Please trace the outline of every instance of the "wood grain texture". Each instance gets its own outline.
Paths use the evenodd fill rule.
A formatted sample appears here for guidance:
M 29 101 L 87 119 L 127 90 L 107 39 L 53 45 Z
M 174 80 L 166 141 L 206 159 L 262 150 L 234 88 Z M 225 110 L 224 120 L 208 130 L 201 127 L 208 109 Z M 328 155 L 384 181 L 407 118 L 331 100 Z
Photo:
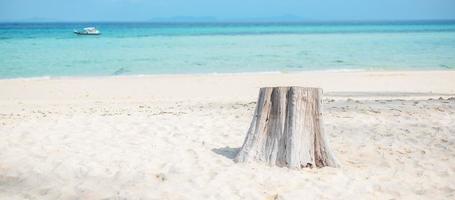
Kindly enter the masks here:
M 258 100 L 254 115 L 249 129 L 243 145 L 235 159 L 236 162 L 264 162 L 270 165 L 293 168 L 318 167 L 322 167 L 326 166 L 337 167 L 338 165 L 328 146 L 327 140 L 324 134 L 322 116 L 322 89 L 318 88 L 290 87 L 268 87 L 260 89 Z

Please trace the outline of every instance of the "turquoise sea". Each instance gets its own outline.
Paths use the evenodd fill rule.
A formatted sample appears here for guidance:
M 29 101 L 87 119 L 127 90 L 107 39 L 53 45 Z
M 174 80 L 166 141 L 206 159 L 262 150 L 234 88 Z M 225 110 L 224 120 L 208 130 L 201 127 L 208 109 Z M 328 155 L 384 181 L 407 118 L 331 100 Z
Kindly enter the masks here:
M 95 76 L 157 74 L 272 72 L 278 71 L 283 72 L 315 70 L 448 70 L 455 69 L 455 21 L 441 21 L 439 22 L 402 22 L 346 23 L 0 23 L 0 78 L 75 76 Z M 103 33 L 99 36 L 80 36 L 73 34 L 73 29 L 79 29 L 93 25 Z

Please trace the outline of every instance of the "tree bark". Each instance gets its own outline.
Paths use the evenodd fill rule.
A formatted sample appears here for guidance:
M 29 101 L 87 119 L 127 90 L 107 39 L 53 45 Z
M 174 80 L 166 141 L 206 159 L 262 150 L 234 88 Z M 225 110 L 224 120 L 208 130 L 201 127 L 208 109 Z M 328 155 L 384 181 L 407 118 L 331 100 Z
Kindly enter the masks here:
M 242 148 L 236 156 L 235 162 L 264 162 L 273 165 L 292 168 L 319 167 L 329 166 L 337 168 L 338 164 L 329 148 L 323 129 L 322 118 L 322 89 L 318 88 L 290 87 L 267 87 L 260 89 L 256 110 Z

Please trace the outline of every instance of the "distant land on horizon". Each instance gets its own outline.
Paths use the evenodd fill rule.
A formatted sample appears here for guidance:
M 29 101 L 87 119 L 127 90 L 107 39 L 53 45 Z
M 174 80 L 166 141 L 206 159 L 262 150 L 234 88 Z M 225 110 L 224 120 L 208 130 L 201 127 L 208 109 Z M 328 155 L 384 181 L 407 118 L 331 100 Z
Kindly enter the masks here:
M 294 15 L 280 15 L 282 16 L 268 17 L 264 17 L 242 18 L 219 18 L 212 16 L 203 16 L 199 17 L 191 16 L 179 16 L 159 18 L 153 18 L 147 21 L 154 22 L 291 22 L 310 21 L 314 21 L 311 19 Z
M 145 23 L 149 22 L 152 23 L 156 22 L 157 23 L 285 23 L 287 22 L 292 23 L 296 23 L 300 22 L 305 23 L 331 23 L 329 22 L 337 23 L 362 22 L 366 23 L 371 22 L 420 22 L 455 22 L 455 19 L 409 19 L 401 20 L 403 19 L 391 20 L 328 20 L 314 19 L 292 15 L 280 15 L 282 16 L 268 17 L 244 18 L 219 18 L 212 16 L 183 16 L 161 17 L 152 18 L 148 20 L 129 20 L 121 21 L 117 20 L 89 21 L 77 21 L 61 20 L 49 18 L 30 18 L 18 20 L 0 20 L 0 23 L 69 23 L 79 23 L 113 22 L 126 23 L 130 22 L 132 23 L 136 22 L 141 23 L 141 22 Z

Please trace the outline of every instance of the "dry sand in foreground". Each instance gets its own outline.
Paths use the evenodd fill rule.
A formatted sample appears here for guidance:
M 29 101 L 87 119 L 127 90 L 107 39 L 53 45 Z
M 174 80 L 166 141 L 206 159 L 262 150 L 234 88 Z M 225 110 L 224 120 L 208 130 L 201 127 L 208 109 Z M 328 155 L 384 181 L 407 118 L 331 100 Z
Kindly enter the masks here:
M 0 199 L 233 199 L 344 199 L 455 199 L 455 94 L 455 72 L 428 72 L 364 72 L 348 73 L 314 72 L 291 74 L 275 74 L 171 76 L 91 78 L 30 79 L 0 80 Z M 243 141 L 252 116 L 258 87 L 272 85 L 322 86 L 327 92 L 324 101 L 324 123 L 330 144 L 342 167 L 336 168 L 293 170 L 256 164 L 235 164 L 232 159 Z

